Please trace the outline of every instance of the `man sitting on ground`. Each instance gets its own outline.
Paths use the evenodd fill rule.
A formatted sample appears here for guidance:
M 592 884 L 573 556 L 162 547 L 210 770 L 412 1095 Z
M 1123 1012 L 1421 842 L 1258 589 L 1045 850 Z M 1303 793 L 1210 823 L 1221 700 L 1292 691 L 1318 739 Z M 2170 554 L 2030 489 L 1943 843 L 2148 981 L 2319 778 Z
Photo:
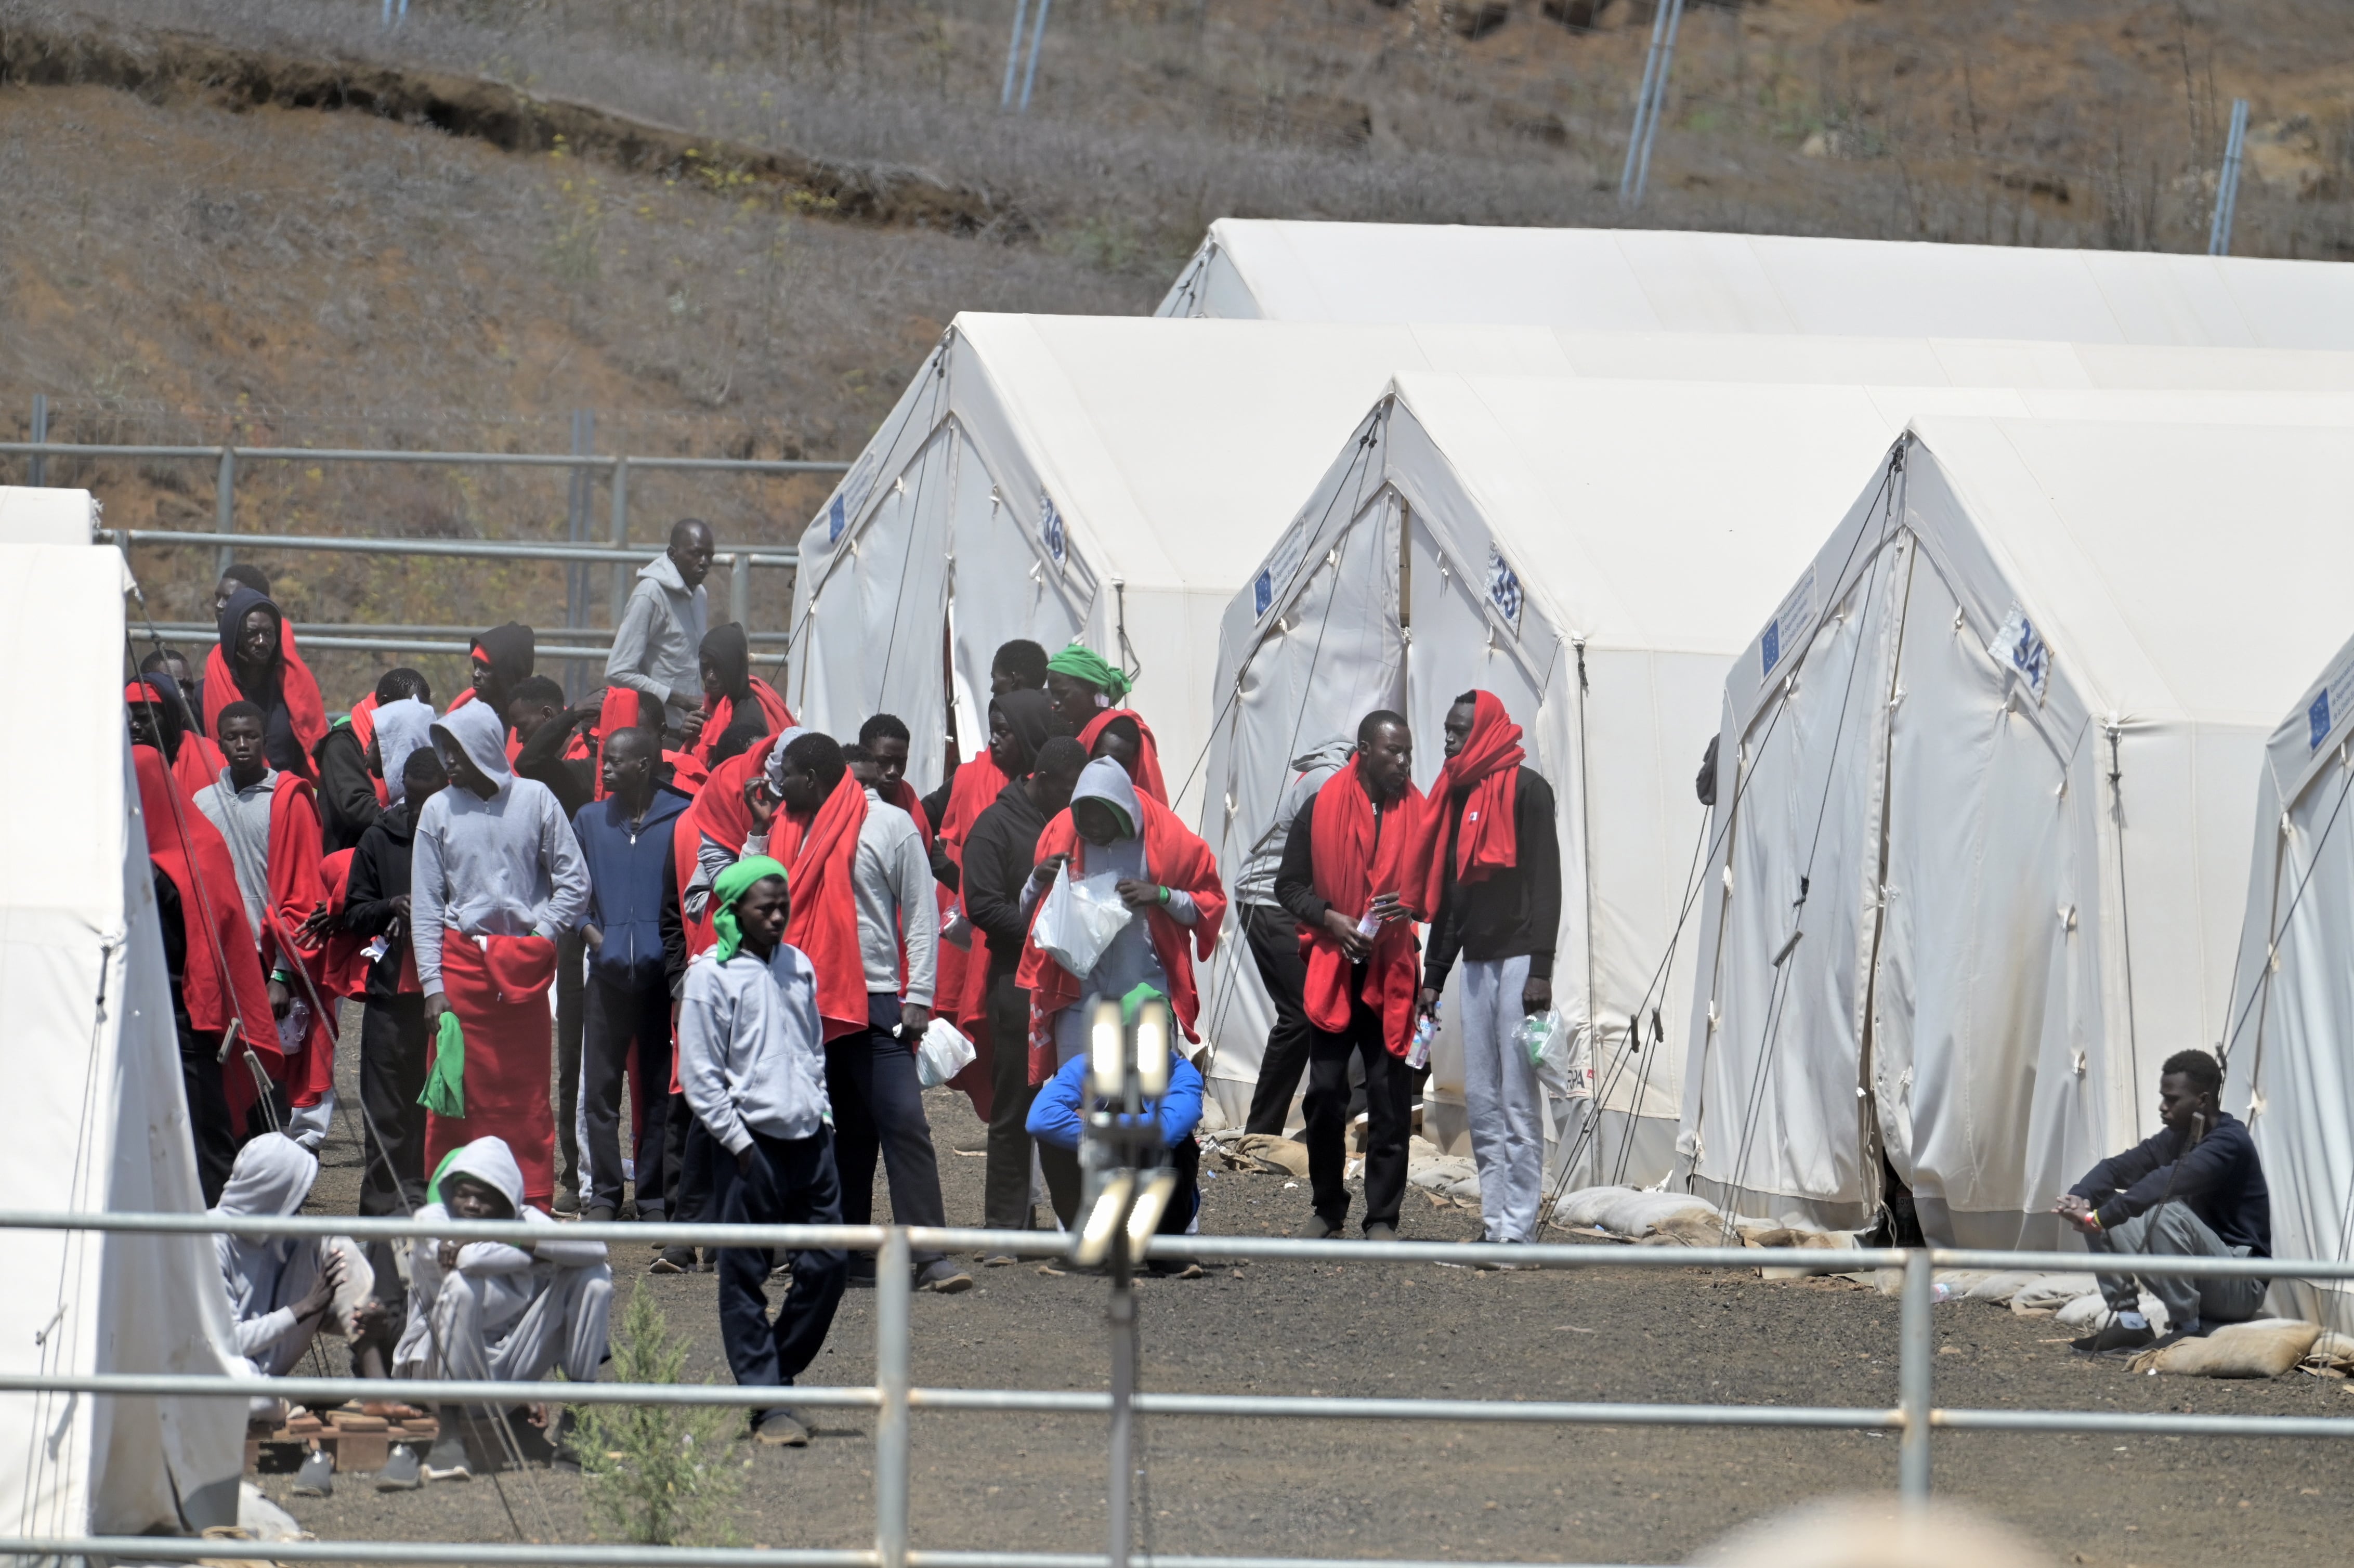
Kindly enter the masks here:
M 2185 1049 L 2164 1062 L 2159 1081 L 2161 1131 L 2131 1150 L 2101 1161 L 2057 1203 L 2054 1211 L 2077 1227 L 2095 1253 L 2215 1257 L 2270 1257 L 2269 1194 L 2257 1150 L 2245 1125 L 2219 1107 L 2222 1071 L 2211 1054 Z M 2073 1341 L 2074 1350 L 2092 1354 L 2136 1351 L 2254 1318 L 2261 1310 L 2268 1282 L 2259 1278 L 2102 1273 L 2097 1277 L 2113 1316 L 2097 1333 Z M 2171 1331 L 2161 1341 L 2138 1308 L 2145 1289 L 2166 1308 Z
M 602 1242 L 568 1240 L 546 1212 L 525 1204 L 523 1172 L 504 1139 L 487 1136 L 454 1150 L 439 1171 L 419 1222 L 521 1220 L 548 1235 L 523 1245 L 489 1241 L 420 1243 L 411 1251 L 408 1314 L 395 1355 L 396 1375 L 432 1380 L 532 1382 L 559 1368 L 569 1382 L 593 1382 L 606 1355 L 612 1278 Z M 471 1406 L 441 1405 L 440 1435 L 420 1467 L 412 1450 L 398 1448 L 378 1479 L 379 1489 L 414 1489 L 421 1480 L 464 1480 L 471 1478 L 461 1428 L 480 1414 Z

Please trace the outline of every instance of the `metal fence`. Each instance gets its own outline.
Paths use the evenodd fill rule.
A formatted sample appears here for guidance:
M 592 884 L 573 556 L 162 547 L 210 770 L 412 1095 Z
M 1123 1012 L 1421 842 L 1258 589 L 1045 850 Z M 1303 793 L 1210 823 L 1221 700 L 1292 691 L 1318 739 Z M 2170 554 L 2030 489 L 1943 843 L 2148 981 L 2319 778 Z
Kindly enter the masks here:
M 48 482 L 47 462 L 55 458 L 184 461 L 211 463 L 215 475 L 215 523 L 211 531 L 102 529 L 101 536 L 130 552 L 134 547 L 212 548 L 219 570 L 233 563 L 238 548 L 611 565 L 610 619 L 618 625 L 628 595 L 631 571 L 662 551 L 630 542 L 631 475 L 640 471 L 686 471 L 760 475 L 847 472 L 848 461 L 282 447 L 94 444 L 37 440 L 0 443 L 0 453 L 27 458 L 29 481 L 36 486 Z M 569 471 L 579 484 L 602 474 L 610 487 L 610 538 L 602 545 L 586 544 L 240 534 L 236 529 L 236 487 L 242 464 L 279 462 L 378 463 L 554 469 Z M 466 652 L 469 641 L 403 635 L 408 630 L 350 625 L 307 638 L 313 646 L 398 652 Z M 751 569 L 796 567 L 799 552 L 790 548 L 725 546 L 716 563 L 729 569 L 730 619 L 748 626 Z M 606 649 L 581 641 L 579 646 L 542 648 L 546 657 L 601 657 Z M 176 626 L 161 630 L 207 641 L 213 627 Z
M 2073 1255 L 1936 1248 L 1817 1250 L 1320 1241 L 1231 1236 L 1154 1236 L 1147 1258 L 1383 1263 L 1500 1263 L 1552 1269 L 1794 1267 L 1818 1273 L 1902 1269 L 1898 1397 L 1895 1406 L 1804 1406 L 1136 1393 L 1129 1406 L 1136 1415 L 1883 1431 L 1900 1435 L 1899 1492 L 1909 1504 L 1931 1494 L 1931 1438 L 1935 1430 L 2354 1438 L 2354 1418 L 1938 1407 L 1934 1401 L 1934 1271 L 2084 1269 L 2092 1260 Z M 264 1554 L 286 1562 L 642 1564 L 699 1568 L 1119 1568 L 1126 1555 L 918 1550 L 909 1539 L 909 1417 L 914 1411 L 1116 1414 L 1111 1393 L 914 1387 L 910 1382 L 910 1254 L 917 1249 L 1062 1255 L 1071 1238 L 998 1230 L 620 1223 L 567 1224 L 566 1237 L 619 1243 L 878 1252 L 875 1384 L 793 1387 L 785 1400 L 797 1406 L 876 1410 L 873 1551 L 604 1547 L 551 1543 L 268 1542 Z M 57 1392 L 100 1396 L 271 1396 L 310 1402 L 420 1397 L 467 1403 L 652 1404 L 765 1408 L 779 1402 L 776 1389 L 731 1385 L 508 1383 L 58 1373 L 0 1373 L 0 1393 Z M 522 1223 L 467 1223 L 312 1216 L 231 1219 L 205 1214 L 0 1213 L 0 1228 L 154 1234 L 521 1241 L 546 1236 Z M 2354 1263 L 2300 1260 L 2136 1256 L 2115 1271 L 2142 1275 L 2354 1281 Z M 221 1542 L 64 1537 L 0 1539 L 0 1555 L 110 1556 L 182 1561 L 222 1555 Z M 1153 1556 L 1160 1568 L 1360 1568 L 1339 1559 Z M 1478 1564 L 1387 1562 L 1384 1568 L 1478 1568 Z

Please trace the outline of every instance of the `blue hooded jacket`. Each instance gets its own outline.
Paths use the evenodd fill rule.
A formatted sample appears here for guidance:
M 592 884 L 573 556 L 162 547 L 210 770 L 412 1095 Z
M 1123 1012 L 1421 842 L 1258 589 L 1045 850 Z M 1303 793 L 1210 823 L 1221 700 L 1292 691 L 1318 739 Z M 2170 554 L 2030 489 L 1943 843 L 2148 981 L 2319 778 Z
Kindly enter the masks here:
M 590 953 L 590 970 L 599 978 L 617 986 L 640 987 L 666 973 L 674 979 L 684 970 L 683 936 L 676 928 L 676 887 L 672 856 L 676 821 L 692 802 L 670 786 L 657 787 L 642 822 L 632 829 L 629 809 L 616 795 L 589 803 L 576 815 L 573 827 L 589 874 L 590 895 L 584 920 L 602 931 L 602 943 Z M 665 932 L 664 902 L 671 904 L 670 931 Z

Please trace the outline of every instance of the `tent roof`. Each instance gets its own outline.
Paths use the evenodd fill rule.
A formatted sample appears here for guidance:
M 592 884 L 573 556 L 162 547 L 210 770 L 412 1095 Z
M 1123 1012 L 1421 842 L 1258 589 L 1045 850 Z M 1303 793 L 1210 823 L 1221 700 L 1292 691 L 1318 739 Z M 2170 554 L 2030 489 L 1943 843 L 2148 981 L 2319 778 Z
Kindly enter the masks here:
M 2271 727 L 2346 636 L 2346 584 L 2354 580 L 2354 506 L 2345 485 L 2350 436 L 2345 428 L 2208 423 L 2050 422 L 1933 415 L 1916 419 L 1915 429 L 2010 583 L 2022 594 L 2060 669 L 2099 713 L 2135 722 L 2171 718 Z
M 1431 370 L 1488 375 L 2064 388 L 2251 387 L 2354 392 L 2354 355 L 2157 351 L 2052 344 L 1593 333 L 1543 327 L 1383 325 L 965 313 L 954 325 L 1092 564 L 1132 585 L 1229 588 L 1248 577 L 1295 507 L 1313 491 L 1336 449 L 1395 375 Z M 2283 397 L 2278 416 L 2300 418 L 2302 402 Z
M 1160 310 L 1168 314 L 1208 313 L 1319 322 L 1533 323 L 1584 329 L 2035 338 L 2091 343 L 2354 349 L 2354 266 L 2316 261 L 1671 231 L 1399 225 L 1221 218 Z

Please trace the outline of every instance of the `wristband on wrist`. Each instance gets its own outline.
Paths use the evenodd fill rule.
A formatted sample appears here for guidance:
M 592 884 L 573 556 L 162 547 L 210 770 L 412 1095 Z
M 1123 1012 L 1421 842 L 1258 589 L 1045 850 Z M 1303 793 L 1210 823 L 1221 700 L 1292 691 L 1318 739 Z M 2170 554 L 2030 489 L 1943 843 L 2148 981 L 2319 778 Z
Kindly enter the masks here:
M 1171 889 L 1164 885 L 1158 887 L 1158 903 L 1165 907 L 1171 901 Z
M 291 971 L 281 966 L 272 969 L 270 979 L 276 983 L 284 984 L 291 984 L 292 978 Z

